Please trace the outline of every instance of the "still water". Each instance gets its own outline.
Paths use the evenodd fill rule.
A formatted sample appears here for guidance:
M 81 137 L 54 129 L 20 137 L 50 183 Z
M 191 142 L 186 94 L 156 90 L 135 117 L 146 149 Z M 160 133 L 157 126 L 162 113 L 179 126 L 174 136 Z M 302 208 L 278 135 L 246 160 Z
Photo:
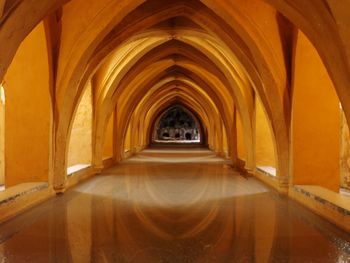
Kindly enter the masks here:
M 278 194 L 253 178 L 246 178 L 231 168 L 224 160 L 217 157 L 210 151 L 199 149 L 165 150 L 148 150 L 69 190 L 62 196 L 54 198 L 0 226 L 0 262 L 148 262 L 257 262 L 350 262 L 350 236 L 296 203 Z

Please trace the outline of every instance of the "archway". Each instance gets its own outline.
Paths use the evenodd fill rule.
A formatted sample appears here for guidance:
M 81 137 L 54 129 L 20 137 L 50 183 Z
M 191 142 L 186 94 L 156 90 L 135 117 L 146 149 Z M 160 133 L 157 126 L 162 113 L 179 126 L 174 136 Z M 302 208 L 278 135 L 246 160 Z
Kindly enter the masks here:
M 205 138 L 205 134 L 203 128 L 203 126 L 197 116 L 188 109 L 180 104 L 176 104 L 169 107 L 160 114 L 156 119 L 152 126 L 152 133 L 151 144 L 165 144 L 169 145 L 174 144 L 178 145 L 185 144 L 204 144 Z

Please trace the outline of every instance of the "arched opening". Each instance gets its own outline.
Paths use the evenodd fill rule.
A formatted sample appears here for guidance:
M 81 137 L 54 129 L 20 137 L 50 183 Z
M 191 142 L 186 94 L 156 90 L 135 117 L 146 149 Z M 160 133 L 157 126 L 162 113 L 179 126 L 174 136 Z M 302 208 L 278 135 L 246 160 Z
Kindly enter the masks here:
M 264 109 L 260 99 L 257 95 L 255 98 L 255 156 L 256 168 L 258 171 L 271 176 L 276 176 L 276 159 L 275 152 L 276 152 L 274 143 L 275 143 L 274 137 L 268 117 Z
M 91 165 L 92 159 L 92 127 L 93 123 L 92 92 L 92 83 L 88 82 L 87 86 L 77 108 L 71 131 L 68 153 L 67 172 L 68 175 L 85 168 Z
M 153 126 L 152 141 L 151 139 L 152 144 L 203 144 L 204 140 L 204 135 L 202 125 L 198 118 L 188 109 L 181 105 L 173 105 L 168 108 L 160 114 L 160 115 L 156 120 Z
M 308 188 L 327 189 L 338 193 L 340 186 L 339 169 L 340 157 L 340 119 L 339 100 L 336 91 L 325 67 L 315 48 L 307 37 L 299 30 L 296 39 L 294 66 L 294 72 L 292 115 L 292 134 L 291 138 L 292 144 L 292 164 L 293 172 L 292 185 L 306 185 Z
M 3 88 L 1 94 L 1 140 L 1 146 L 0 150 L 1 154 L 1 161 L 2 181 L 7 189 L 14 187 L 14 192 L 40 185 L 46 185 L 51 179 L 51 162 L 52 118 L 52 110 L 50 88 L 50 72 L 49 55 L 44 22 L 40 22 L 24 40 L 18 49 L 7 71 L 3 81 Z M 6 105 L 4 100 L 6 93 Z
M 109 119 L 106 130 L 105 131 L 105 139 L 103 145 L 103 160 L 105 160 L 109 159 L 113 157 L 113 141 L 114 123 L 114 114 L 113 112 L 109 118 Z
M 236 124 L 235 122 L 236 127 L 236 131 L 235 129 L 237 141 L 236 145 L 237 153 L 237 167 L 241 169 L 243 169 L 245 166 L 247 159 L 247 152 L 244 137 L 244 131 L 240 115 L 236 110 L 235 113 L 235 118 Z

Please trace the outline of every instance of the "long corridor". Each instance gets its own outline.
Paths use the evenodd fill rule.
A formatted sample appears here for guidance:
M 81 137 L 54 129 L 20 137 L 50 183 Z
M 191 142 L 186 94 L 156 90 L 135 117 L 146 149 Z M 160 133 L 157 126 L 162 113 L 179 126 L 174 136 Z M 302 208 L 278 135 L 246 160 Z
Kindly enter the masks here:
M 240 175 L 224 160 L 207 150 L 199 149 L 152 149 L 146 150 L 97 176 L 69 190 L 63 195 L 52 199 L 0 226 L 0 262 L 160 262 L 350 262 L 350 237 L 339 229 L 287 198 L 281 196 L 253 178 Z

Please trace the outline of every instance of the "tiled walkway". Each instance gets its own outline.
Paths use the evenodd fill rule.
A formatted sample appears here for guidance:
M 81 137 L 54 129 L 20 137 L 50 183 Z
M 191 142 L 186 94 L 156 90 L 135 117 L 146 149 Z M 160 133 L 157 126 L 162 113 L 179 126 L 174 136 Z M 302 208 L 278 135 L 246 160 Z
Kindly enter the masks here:
M 171 150 L 148 150 L 109 170 L 102 175 L 93 178 L 66 192 L 63 196 L 55 198 L 0 226 L 0 262 L 148 262 L 288 262 L 350 262 L 350 238 L 347 234 L 290 200 L 277 194 L 253 178 L 246 178 L 238 174 L 223 160 L 206 150 L 195 149 Z

